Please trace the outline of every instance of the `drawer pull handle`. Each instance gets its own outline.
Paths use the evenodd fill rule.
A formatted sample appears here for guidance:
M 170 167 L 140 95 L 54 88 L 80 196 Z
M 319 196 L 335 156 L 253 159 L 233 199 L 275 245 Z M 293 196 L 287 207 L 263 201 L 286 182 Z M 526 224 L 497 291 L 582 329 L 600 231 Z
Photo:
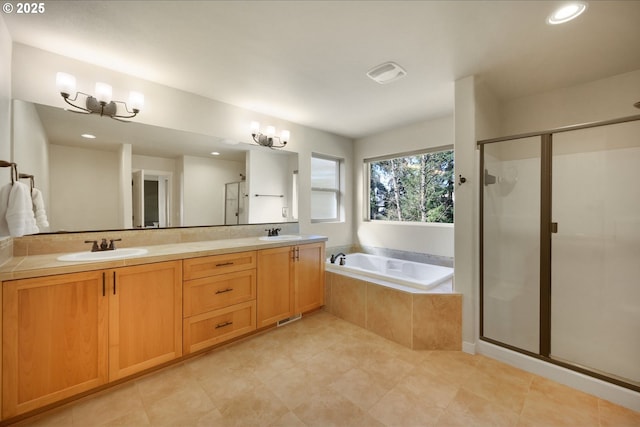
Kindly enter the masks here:
M 231 321 L 227 321 L 216 325 L 215 329 L 217 329 L 228 326 L 233 324 L 233 322 Z
M 224 262 L 226 263 L 222 263 L 216 264 L 216 267 L 219 267 L 232 265 L 235 263 L 233 262 Z
M 216 294 L 220 294 L 233 291 L 233 288 L 226 288 L 228 289 L 218 290 L 214 293 Z

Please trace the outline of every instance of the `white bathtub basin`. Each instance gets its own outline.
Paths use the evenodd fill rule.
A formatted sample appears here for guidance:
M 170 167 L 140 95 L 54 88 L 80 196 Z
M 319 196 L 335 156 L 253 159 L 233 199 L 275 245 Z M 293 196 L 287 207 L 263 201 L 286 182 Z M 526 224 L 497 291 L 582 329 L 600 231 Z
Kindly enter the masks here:
M 266 241 L 282 241 L 297 240 L 301 240 L 303 236 L 295 235 L 281 235 L 277 236 L 265 236 L 259 237 L 259 240 Z
M 148 250 L 143 248 L 121 248 L 107 251 L 89 252 L 81 252 L 66 254 L 56 258 L 60 261 L 93 261 L 114 260 L 143 255 L 149 252 Z

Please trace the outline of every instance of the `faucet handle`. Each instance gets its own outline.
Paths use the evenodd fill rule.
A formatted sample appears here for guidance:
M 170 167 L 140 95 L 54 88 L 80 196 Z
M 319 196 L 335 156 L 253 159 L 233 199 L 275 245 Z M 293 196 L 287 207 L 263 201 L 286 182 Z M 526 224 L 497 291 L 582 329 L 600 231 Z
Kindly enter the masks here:
M 92 245 L 91 252 L 95 252 L 99 250 L 99 248 L 96 240 L 85 240 L 84 243 L 92 243 Z
M 116 249 L 114 242 L 123 240 L 120 238 L 116 239 L 110 239 L 110 243 L 108 249 L 112 250 Z

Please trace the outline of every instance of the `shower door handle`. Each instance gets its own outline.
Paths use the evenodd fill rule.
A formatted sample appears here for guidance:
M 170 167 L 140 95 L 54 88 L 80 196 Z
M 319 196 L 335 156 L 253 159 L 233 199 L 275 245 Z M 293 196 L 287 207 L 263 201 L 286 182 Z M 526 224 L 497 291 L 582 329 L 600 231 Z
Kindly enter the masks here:
M 558 233 L 558 223 L 556 222 L 552 222 L 550 225 L 550 232 L 556 234 Z

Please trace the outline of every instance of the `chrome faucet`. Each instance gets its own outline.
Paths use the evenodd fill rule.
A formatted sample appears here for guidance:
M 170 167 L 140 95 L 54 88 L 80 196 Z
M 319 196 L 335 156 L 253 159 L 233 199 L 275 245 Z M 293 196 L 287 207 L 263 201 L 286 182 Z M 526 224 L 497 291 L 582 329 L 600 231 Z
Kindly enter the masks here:
M 336 260 L 340 257 L 341 257 L 339 261 L 340 265 L 345 265 L 345 260 L 346 254 L 345 254 L 341 252 L 340 253 L 333 255 L 330 256 L 330 263 L 334 264 Z
M 123 240 L 121 238 L 119 239 L 110 239 L 108 245 L 107 243 L 107 239 L 102 238 L 100 244 L 98 244 L 97 240 L 87 240 L 83 242 L 86 243 L 92 243 L 92 245 L 91 252 L 95 252 L 112 250 L 116 249 L 114 242 Z

